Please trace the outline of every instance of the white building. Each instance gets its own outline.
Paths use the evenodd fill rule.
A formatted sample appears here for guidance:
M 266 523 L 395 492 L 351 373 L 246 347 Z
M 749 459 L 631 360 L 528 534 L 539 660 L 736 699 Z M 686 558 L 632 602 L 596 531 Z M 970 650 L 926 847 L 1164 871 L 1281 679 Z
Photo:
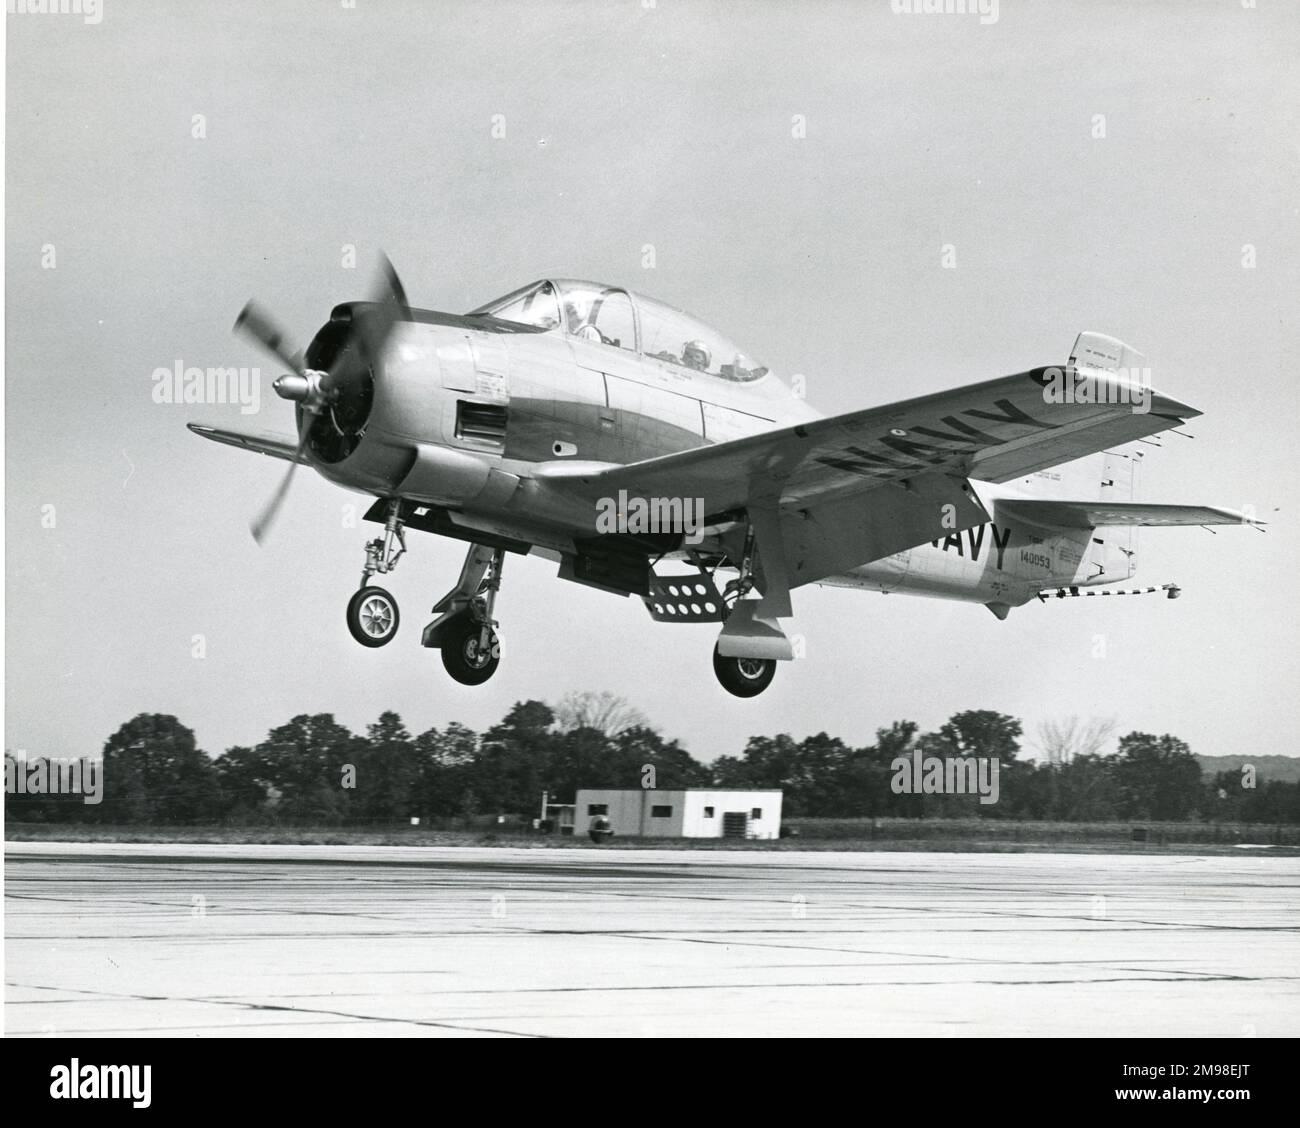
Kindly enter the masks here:
M 730 790 L 674 790 L 640 789 L 624 790 L 580 789 L 576 794 L 573 834 L 586 836 L 593 818 L 602 814 L 608 817 L 615 837 L 666 837 L 775 839 L 779 837 L 783 793 L 779 790 L 736 791 Z

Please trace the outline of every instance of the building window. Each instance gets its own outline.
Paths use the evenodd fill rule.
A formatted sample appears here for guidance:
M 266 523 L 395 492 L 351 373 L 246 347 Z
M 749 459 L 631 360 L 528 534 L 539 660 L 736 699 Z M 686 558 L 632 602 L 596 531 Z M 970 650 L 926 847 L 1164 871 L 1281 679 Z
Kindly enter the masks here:
M 752 810 L 751 818 L 755 819 L 761 819 L 763 816 L 762 808 L 755 807 Z
M 608 814 L 608 804 L 589 804 L 587 808 L 587 815 L 590 817 Z
M 651 818 L 668 818 L 672 817 L 672 805 L 656 805 L 651 807 Z
M 703 810 L 703 817 L 707 818 L 711 818 L 715 817 L 714 812 L 714 806 L 706 806 Z

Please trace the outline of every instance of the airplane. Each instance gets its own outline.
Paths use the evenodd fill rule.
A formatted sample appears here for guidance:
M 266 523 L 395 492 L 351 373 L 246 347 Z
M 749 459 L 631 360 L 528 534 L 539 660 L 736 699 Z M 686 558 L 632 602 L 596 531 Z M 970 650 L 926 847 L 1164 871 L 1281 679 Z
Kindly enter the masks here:
M 1250 515 L 1205 505 L 1147 504 L 1136 500 L 1138 466 L 1150 437 L 1202 413 L 1148 387 L 1140 354 L 1116 338 L 1080 332 L 1067 362 L 824 418 L 773 373 L 714 329 L 683 311 L 623 287 L 563 278 L 540 279 L 461 315 L 413 308 L 386 257 L 370 300 L 339 304 L 302 353 L 257 303 L 247 304 L 235 326 L 290 369 L 272 387 L 294 406 L 298 440 L 193 423 L 189 429 L 208 439 L 291 462 L 286 475 L 251 529 L 260 544 L 279 512 L 298 464 L 309 465 L 328 481 L 374 498 L 365 518 L 384 527 L 366 546 L 360 586 L 347 604 L 347 628 L 363 647 L 386 646 L 399 631 L 399 605 L 373 578 L 390 573 L 405 553 L 407 528 L 468 543 L 458 581 L 434 605 L 420 642 L 439 652 L 450 677 L 469 686 L 487 682 L 501 661 L 496 604 L 507 554 L 532 554 L 557 562 L 559 578 L 642 601 L 656 623 L 719 623 L 712 665 L 722 687 L 739 698 L 760 694 L 796 649 L 781 623 L 792 616 L 791 592 L 810 583 L 982 603 L 999 619 L 1035 599 L 1086 594 L 1134 575 L 1137 526 L 1259 524 Z

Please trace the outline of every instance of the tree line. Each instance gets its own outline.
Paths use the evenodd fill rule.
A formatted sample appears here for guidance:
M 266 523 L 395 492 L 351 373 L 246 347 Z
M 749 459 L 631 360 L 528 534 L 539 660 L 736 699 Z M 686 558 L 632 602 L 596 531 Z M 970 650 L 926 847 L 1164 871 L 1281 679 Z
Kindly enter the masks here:
M 513 819 L 537 816 L 543 790 L 556 802 L 572 802 L 578 788 L 780 788 L 786 817 L 970 817 L 1065 821 L 1200 821 L 1300 823 L 1300 784 L 1267 779 L 1250 769 L 1205 775 L 1186 743 L 1174 736 L 1130 732 L 1107 754 L 1099 750 L 1101 727 L 1085 724 L 1073 749 L 1059 727 L 1045 729 L 1047 759 L 1023 758 L 1021 721 L 990 710 L 959 711 L 935 732 L 922 733 L 913 721 L 899 721 L 876 731 L 874 743 L 858 747 L 823 733 L 797 740 L 788 734 L 751 737 L 742 752 L 703 764 L 619 699 L 607 694 L 574 694 L 555 707 L 539 701 L 517 702 L 500 722 L 480 734 L 456 723 L 412 735 L 395 712 L 385 712 L 360 735 L 326 714 L 300 715 L 272 730 L 257 746 L 233 746 L 214 759 L 198 747 L 193 731 L 171 715 L 141 714 L 124 723 L 103 745 L 103 797 L 95 804 L 16 783 L 34 779 L 35 765 L 6 754 L 6 818 L 16 821 L 71 821 L 121 825 L 222 823 L 336 826 L 507 816 Z M 973 794 L 904 793 L 896 786 L 900 761 L 919 756 L 943 762 L 968 757 L 997 759 L 1001 769 L 997 803 L 984 804 Z

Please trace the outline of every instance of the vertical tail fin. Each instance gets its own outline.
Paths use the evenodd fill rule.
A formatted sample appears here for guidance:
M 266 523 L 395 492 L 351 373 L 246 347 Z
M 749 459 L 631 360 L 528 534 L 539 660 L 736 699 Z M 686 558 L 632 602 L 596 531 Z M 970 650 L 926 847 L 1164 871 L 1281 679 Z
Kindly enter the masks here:
M 1144 355 L 1121 340 L 1085 330 L 1078 335 L 1072 349 L 1069 363 L 1072 368 L 1097 370 L 1122 375 L 1150 388 L 1150 372 Z M 1137 530 L 1134 526 L 1100 528 L 1095 531 L 1087 558 L 1088 563 L 1109 579 L 1130 578 L 1136 570 Z M 1099 459 L 1097 497 L 1102 502 L 1129 502 L 1138 500 L 1138 467 L 1142 456 L 1140 444 L 1134 443 L 1100 454 Z

